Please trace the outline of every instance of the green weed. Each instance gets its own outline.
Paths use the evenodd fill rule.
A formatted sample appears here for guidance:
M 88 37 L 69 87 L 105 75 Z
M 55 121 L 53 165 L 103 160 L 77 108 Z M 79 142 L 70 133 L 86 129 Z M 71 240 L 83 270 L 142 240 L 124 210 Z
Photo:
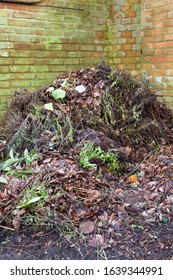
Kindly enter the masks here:
M 111 172 L 114 172 L 119 170 L 119 162 L 118 162 L 116 154 L 111 151 L 106 151 L 108 152 L 103 151 L 100 146 L 95 146 L 94 143 L 90 142 L 91 141 L 86 141 L 83 147 L 80 152 L 79 157 L 79 163 L 82 167 L 87 168 L 97 168 L 97 165 L 94 163 L 89 162 L 94 158 L 96 158 L 100 159 L 103 163 L 107 164 L 108 167 Z
M 26 188 L 22 198 L 19 202 L 17 206 L 18 209 L 26 208 L 30 208 L 33 207 L 32 205 L 39 207 L 42 207 L 44 204 L 47 198 L 48 198 L 48 194 L 46 189 L 44 185 L 38 182 L 39 183 L 35 184 L 30 188 L 28 187 Z

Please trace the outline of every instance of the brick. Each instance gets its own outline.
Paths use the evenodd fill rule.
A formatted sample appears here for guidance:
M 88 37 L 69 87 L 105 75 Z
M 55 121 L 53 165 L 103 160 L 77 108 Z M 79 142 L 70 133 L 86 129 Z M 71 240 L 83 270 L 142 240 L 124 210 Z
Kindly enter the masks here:
M 132 49 L 132 45 L 130 44 L 126 44 L 122 45 L 121 49 L 124 50 L 131 50 Z
M 13 64 L 13 59 L 12 58 L 4 57 L 5 58 L 0 57 L 0 63 L 1 67 L 4 65 L 9 65 Z
M 8 81 L 2 81 L 1 79 L 0 85 L 0 89 L 9 88 L 10 85 Z
M 34 73 L 27 72 L 29 73 L 25 72 L 27 73 L 15 73 L 14 75 L 14 79 L 21 80 L 31 80 L 36 78 L 36 74 Z M 41 75 L 39 72 L 39 77 Z
M 46 62 L 48 65 L 56 64 L 54 65 L 58 64 L 56 65 L 60 65 L 64 64 L 64 59 L 60 58 L 56 58 L 54 59 L 47 59 Z
M 33 50 L 34 49 L 34 45 L 29 43 L 14 43 L 14 50 Z
M 5 3 L 0 2 L 0 9 L 1 9 L 5 8 Z
M 27 21 L 24 19 L 21 20 L 17 19 L 13 19 L 9 18 L 8 21 L 8 25 L 11 26 L 21 26 L 26 27 L 27 25 Z
M 14 88 L 23 87 L 29 87 L 31 84 L 31 82 L 26 80 L 21 81 L 17 80 L 12 81 L 10 83 L 10 87 L 16 87 Z
M 67 58 L 64 62 L 64 64 L 68 64 L 67 65 L 69 64 L 71 65 L 75 65 L 79 64 L 79 59 L 77 58 Z
M 4 50 L 8 49 L 12 49 L 14 45 L 13 44 L 12 42 L 0 42 L 0 49 L 4 49 Z
M 19 73 L 30 72 L 30 66 L 17 65 L 13 66 L 15 65 L 10 65 L 9 67 L 9 71 L 12 73 Z
M 57 72 L 65 72 L 67 69 L 68 68 L 64 65 L 50 65 L 49 67 L 49 71 L 52 72 L 56 73 Z
M 136 16 L 136 12 L 133 12 L 131 11 L 126 13 L 126 17 L 133 18 Z
M 69 52 L 68 55 L 70 57 L 77 57 L 77 52 Z
M 126 38 L 129 37 L 133 36 L 132 35 L 132 31 L 124 31 L 121 33 L 121 37 L 125 38 L 124 37 Z
M 23 51 L 19 50 L 10 50 L 9 52 L 9 56 L 12 57 L 21 58 L 22 57 L 27 58 L 25 57 L 29 58 L 31 56 L 31 52 L 26 50 L 21 50 Z M 33 55 L 33 52 L 32 53 Z
M 38 88 L 42 87 L 45 82 L 45 79 L 41 80 L 32 80 L 31 83 L 31 87 L 40 87 Z
M 16 65 L 33 65 L 34 63 L 34 59 L 28 58 L 14 58 L 13 60 L 13 64 Z
M 39 66 L 31 65 L 30 67 L 30 71 L 33 72 L 42 72 L 40 73 L 44 72 L 48 72 L 49 70 L 49 66 L 47 65 Z
M 7 51 L 0 51 L 0 57 L 9 57 L 9 52 Z

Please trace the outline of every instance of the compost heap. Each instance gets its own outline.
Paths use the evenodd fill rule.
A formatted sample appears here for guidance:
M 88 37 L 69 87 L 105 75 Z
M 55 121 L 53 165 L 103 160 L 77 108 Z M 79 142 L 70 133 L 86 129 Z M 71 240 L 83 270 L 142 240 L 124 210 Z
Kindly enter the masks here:
M 132 77 L 123 70 L 113 69 L 106 65 L 101 65 L 94 68 L 73 71 L 66 73 L 55 79 L 53 83 L 37 91 L 31 92 L 24 89 L 15 93 L 9 108 L 1 138 L 1 152 L 0 215 L 1 225 L 13 227 L 17 229 L 24 225 L 43 225 L 54 226 L 65 232 L 99 233 L 106 231 L 109 236 L 125 227 L 143 226 L 147 223 L 160 222 L 168 223 L 173 214 L 173 203 L 172 174 L 173 160 L 172 154 L 173 146 L 173 118 L 170 110 L 156 99 L 155 95 L 151 93 L 148 81 L 140 77 Z

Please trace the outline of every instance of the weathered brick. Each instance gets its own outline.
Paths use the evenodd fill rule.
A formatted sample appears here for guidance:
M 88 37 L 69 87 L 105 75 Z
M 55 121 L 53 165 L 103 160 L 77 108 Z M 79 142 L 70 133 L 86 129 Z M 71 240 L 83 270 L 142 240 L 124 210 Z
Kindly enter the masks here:
M 9 71 L 12 73 L 25 73 L 26 71 L 26 73 L 30 72 L 30 66 L 16 65 L 10 65 L 9 67 Z
M 102 57 L 111 64 L 124 68 L 133 73 L 139 73 L 142 69 L 148 72 L 155 87 L 166 96 L 172 96 L 172 80 L 171 80 L 173 60 L 173 0 L 160 0 L 156 1 L 148 0 L 125 0 L 117 1 L 111 0 L 107 1 L 103 0 L 67 0 L 65 1 L 58 1 L 59 8 L 51 7 L 43 7 L 47 4 L 42 1 L 42 7 L 35 5 L 23 5 L 15 3 L 0 3 L 0 78 L 1 82 L 0 91 L 0 96 L 3 95 L 9 96 L 16 88 L 25 86 L 31 88 L 37 88 L 48 82 L 60 73 L 69 69 L 92 65 Z M 51 6 L 55 5 L 55 1 L 51 1 Z
M 21 81 L 17 80 L 12 81 L 10 83 L 10 87 L 14 88 L 15 87 L 16 88 L 21 87 Z M 31 84 L 31 82 L 26 80 L 23 80 L 22 82 L 22 86 L 25 87 L 29 87 Z

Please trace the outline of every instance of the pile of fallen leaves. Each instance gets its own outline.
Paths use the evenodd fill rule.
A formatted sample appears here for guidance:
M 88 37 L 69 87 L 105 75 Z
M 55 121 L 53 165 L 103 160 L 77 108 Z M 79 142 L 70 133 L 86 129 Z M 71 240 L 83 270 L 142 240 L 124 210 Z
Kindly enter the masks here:
M 90 138 L 96 138 L 98 133 L 99 143 L 105 149 L 115 146 L 128 146 L 135 148 L 144 147 L 150 149 L 162 143 L 166 144 L 173 142 L 173 117 L 171 111 L 165 106 L 159 102 L 154 94 L 151 94 L 150 86 L 147 80 L 141 77 L 135 78 L 123 71 L 118 69 L 114 70 L 104 64 L 95 68 L 78 70 L 66 73 L 59 77 L 50 85 L 35 92 L 30 92 L 23 90 L 16 92 L 12 101 L 10 104 L 5 126 L 5 138 L 7 139 L 9 149 L 13 148 L 16 152 L 21 154 L 26 148 L 29 150 L 35 149 L 47 150 L 48 145 L 63 151 L 65 147 L 74 146 L 79 140 L 79 138 L 87 137 L 91 134 Z M 90 134 L 87 129 L 92 129 Z
M 74 232 L 93 233 L 93 237 L 90 241 L 94 247 L 94 236 L 100 236 L 100 242 L 106 244 L 105 237 L 109 240 L 116 235 L 120 235 L 122 229 L 144 228 L 147 223 L 169 223 L 173 215 L 173 117 L 171 111 L 157 100 L 156 96 L 151 93 L 148 81 L 140 77 L 134 78 L 122 70 L 115 70 L 105 65 L 94 68 L 86 69 L 68 72 L 59 77 L 50 85 L 34 92 L 23 90 L 16 92 L 10 105 L 4 129 L 0 148 L 2 160 L 0 164 L 1 173 L 0 182 L 0 220 L 3 227 L 13 227 L 17 229 L 22 225 L 30 225 L 34 224 L 51 226 L 55 226 L 66 233 Z

